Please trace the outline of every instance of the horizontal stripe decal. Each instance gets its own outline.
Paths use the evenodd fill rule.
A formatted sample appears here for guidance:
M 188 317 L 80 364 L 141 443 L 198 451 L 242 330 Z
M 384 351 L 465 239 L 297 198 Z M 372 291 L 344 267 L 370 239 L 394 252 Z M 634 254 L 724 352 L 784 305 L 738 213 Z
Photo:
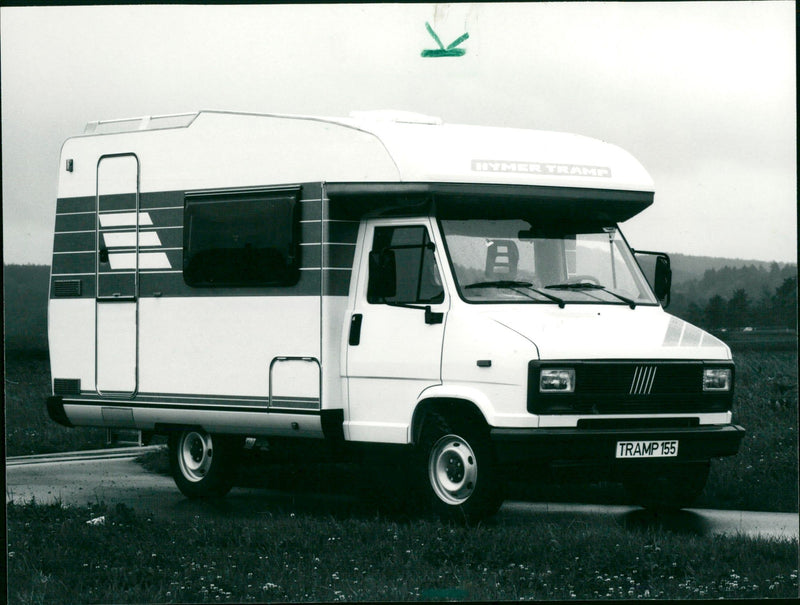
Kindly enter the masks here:
M 172 210 L 178 210 L 183 211 L 184 208 L 182 204 L 178 206 L 169 206 L 155 207 L 143 209 L 153 212 L 155 211 Z
M 180 264 L 175 261 L 171 261 L 177 269 L 142 269 L 139 275 L 139 298 L 166 297 L 199 297 L 276 296 L 290 297 L 297 296 L 319 296 L 322 289 L 325 295 L 347 296 L 349 292 L 351 272 L 349 269 L 327 269 L 323 271 L 316 269 L 302 270 L 299 282 L 291 287 L 235 288 L 191 287 L 184 282 Z M 67 259 L 85 256 L 88 260 L 88 271 L 54 271 L 52 279 L 60 279 L 78 277 L 82 280 L 82 298 L 95 298 L 95 288 L 94 255 L 59 255 L 56 259 Z M 101 294 L 105 296 L 129 288 L 128 282 L 122 283 L 107 281 L 114 275 L 122 276 L 122 273 L 103 272 Z M 70 264 L 57 260 L 55 268 Z M 324 278 L 324 291 L 321 283 Z M 130 272 L 123 275 L 134 275 Z
M 90 214 L 62 215 L 56 215 L 55 227 L 55 231 L 59 233 L 65 233 L 83 231 L 96 231 L 96 216 L 94 212 Z
M 300 241 L 306 243 L 321 243 L 322 230 L 320 221 L 313 222 L 303 223 L 300 225 L 301 233 Z
M 96 208 L 103 212 L 126 210 L 131 210 L 135 211 L 137 208 L 137 195 L 135 191 L 134 192 L 113 194 L 101 194 L 96 198 L 97 204 Z
M 99 214 L 100 227 L 136 226 L 136 212 L 127 212 L 125 213 L 121 213 Z M 149 213 L 145 212 L 139 212 L 139 225 L 151 225 L 153 224 Z
M 96 210 L 96 205 L 97 201 L 95 196 L 86 196 L 88 197 L 65 198 L 58 198 L 56 204 L 56 215 L 64 215 L 69 213 L 88 212 L 94 214 Z
M 301 223 L 311 222 L 315 222 L 318 224 L 322 217 L 322 210 L 320 202 L 318 201 L 313 204 L 304 204 L 300 206 L 301 214 Z M 306 200 L 300 200 L 301 203 Z
M 149 409 L 176 409 L 198 411 L 214 411 L 293 415 L 320 415 L 320 409 L 282 407 L 274 405 L 270 408 L 266 405 L 235 405 L 240 402 L 231 401 L 230 405 L 223 403 L 221 399 L 208 404 L 202 404 L 195 401 L 188 403 L 175 402 L 167 403 L 148 401 L 138 398 L 133 400 L 127 399 L 122 400 L 96 399 L 83 396 L 79 399 L 73 398 L 63 398 L 64 405 L 79 405 Z
M 300 279 L 294 286 L 245 288 L 227 287 L 190 287 L 183 280 L 184 210 L 185 191 L 177 191 L 141 193 L 139 197 L 139 279 L 137 295 L 141 298 L 162 297 L 293 296 L 348 295 L 351 272 L 359 223 L 350 216 L 336 216 L 329 221 L 330 202 L 323 194 L 323 186 L 319 183 L 301 184 L 301 195 L 306 197 L 298 201 L 301 236 Z M 73 277 L 81 280 L 81 298 L 96 297 L 96 278 L 97 198 L 93 196 L 58 199 L 54 241 L 53 276 L 61 279 Z M 100 295 L 105 296 L 134 287 L 134 283 L 120 273 L 135 270 L 136 234 L 136 196 L 131 194 L 101 195 L 100 243 L 110 249 L 109 262 L 100 264 Z M 324 246 L 321 241 L 324 230 L 326 239 Z
M 55 234 L 53 248 L 54 253 L 67 252 L 74 252 L 82 250 L 94 250 L 96 243 L 96 232 L 93 230 L 84 232 Z
M 101 297 L 127 296 L 134 296 L 136 293 L 136 275 L 134 271 L 129 272 L 111 273 L 101 274 L 98 276 L 99 280 L 99 290 L 98 295 Z
M 136 231 L 129 232 L 109 232 L 103 233 L 103 239 L 105 244 L 108 248 L 135 247 L 137 242 Z M 138 242 L 140 247 L 155 246 L 161 246 L 161 242 L 158 235 L 155 231 L 139 232 Z
M 143 391 L 138 393 L 134 401 L 142 399 L 170 403 L 196 403 L 200 402 L 217 403 L 238 403 L 244 405 L 249 404 L 260 406 L 267 405 L 269 400 L 268 396 L 248 396 L 178 393 L 160 393 Z M 310 404 L 317 404 L 320 399 L 315 397 L 283 396 L 273 396 L 273 402 L 284 404 L 297 404 L 306 406 Z M 83 390 L 80 395 L 90 399 L 104 400 L 105 398 L 90 390 Z
M 166 253 L 162 252 L 148 252 L 139 254 L 139 269 L 159 269 L 172 268 Z M 112 270 L 125 269 L 136 269 L 136 253 L 110 253 L 109 260 Z
M 96 269 L 95 262 L 96 255 L 92 254 L 54 254 L 52 262 L 52 272 L 58 274 L 88 273 L 89 272 L 94 273 Z
M 96 212 L 93 210 L 89 211 L 73 212 L 69 212 L 59 213 L 61 216 L 82 215 L 89 214 L 94 215 Z
M 320 267 L 322 260 L 322 254 L 324 254 L 324 260 L 325 268 L 336 269 L 346 269 L 350 270 L 352 267 L 355 250 L 354 246 L 344 245 L 334 245 L 326 244 L 323 251 L 320 246 L 307 247 L 303 249 L 302 256 L 303 267 Z
M 323 225 L 323 237 L 325 241 L 332 242 L 355 243 L 357 238 L 359 223 L 339 222 L 325 222 Z
M 149 192 L 140 194 L 140 210 L 147 210 L 159 208 L 177 208 L 182 211 L 184 204 L 184 191 L 171 191 L 169 192 Z

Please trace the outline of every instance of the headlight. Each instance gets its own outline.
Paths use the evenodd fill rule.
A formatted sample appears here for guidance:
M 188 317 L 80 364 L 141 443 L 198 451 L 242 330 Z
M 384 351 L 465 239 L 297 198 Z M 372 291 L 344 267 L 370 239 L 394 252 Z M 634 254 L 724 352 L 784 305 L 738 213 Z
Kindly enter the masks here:
M 575 369 L 542 369 L 540 375 L 540 383 L 539 387 L 540 392 L 557 392 L 570 393 L 574 392 L 575 386 Z
M 711 391 L 715 392 L 730 391 L 732 383 L 732 373 L 730 369 L 716 368 L 704 369 L 703 376 L 703 391 Z

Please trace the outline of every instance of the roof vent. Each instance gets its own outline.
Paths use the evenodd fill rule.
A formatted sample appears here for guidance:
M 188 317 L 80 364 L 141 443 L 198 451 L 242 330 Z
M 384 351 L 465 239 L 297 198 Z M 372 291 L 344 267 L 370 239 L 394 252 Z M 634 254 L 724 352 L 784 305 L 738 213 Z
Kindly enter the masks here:
M 397 110 L 372 110 L 370 111 L 353 111 L 348 116 L 356 120 L 419 124 L 436 125 L 444 124 L 442 118 L 412 112 Z

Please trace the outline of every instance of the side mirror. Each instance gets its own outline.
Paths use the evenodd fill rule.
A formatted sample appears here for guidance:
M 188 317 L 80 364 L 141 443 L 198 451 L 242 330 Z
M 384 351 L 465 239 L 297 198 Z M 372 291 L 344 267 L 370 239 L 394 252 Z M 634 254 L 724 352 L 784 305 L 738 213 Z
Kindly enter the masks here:
M 669 305 L 672 274 L 669 257 L 665 255 L 658 255 L 655 263 L 654 292 L 656 296 L 665 308 Z
M 381 251 L 373 251 L 369 253 L 369 258 L 367 294 L 368 302 L 373 303 L 383 302 L 388 298 L 396 296 L 396 264 L 394 250 L 385 249 Z
M 670 303 L 670 295 L 672 275 L 669 256 L 664 253 L 639 250 L 633 250 L 635 255 L 643 255 L 655 258 L 653 266 L 648 262 L 645 267 L 642 267 L 644 273 L 656 296 L 665 309 Z

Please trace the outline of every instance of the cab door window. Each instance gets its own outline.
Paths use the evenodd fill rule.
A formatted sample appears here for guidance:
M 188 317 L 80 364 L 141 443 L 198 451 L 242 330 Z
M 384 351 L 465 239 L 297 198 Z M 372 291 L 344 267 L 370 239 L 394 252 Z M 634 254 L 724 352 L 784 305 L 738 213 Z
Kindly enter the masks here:
M 373 240 L 372 251 L 374 257 L 383 259 L 382 263 L 371 265 L 370 271 L 383 271 L 385 275 L 377 276 L 369 275 L 371 283 L 378 278 L 392 282 L 380 292 L 368 289 L 368 302 L 372 304 L 405 304 L 440 303 L 444 301 L 444 292 L 440 275 L 434 255 L 434 247 L 424 226 L 375 227 Z

